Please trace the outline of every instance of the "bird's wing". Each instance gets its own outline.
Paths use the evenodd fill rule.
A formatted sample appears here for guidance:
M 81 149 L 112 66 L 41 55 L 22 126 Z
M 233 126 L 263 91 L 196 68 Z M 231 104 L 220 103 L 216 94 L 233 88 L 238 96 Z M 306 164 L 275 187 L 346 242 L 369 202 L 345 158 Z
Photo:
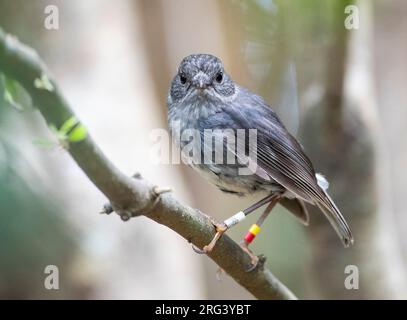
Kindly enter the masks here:
M 324 195 L 317 182 L 314 169 L 310 161 L 303 151 L 298 142 L 278 123 L 273 123 L 268 131 L 262 130 L 257 130 L 257 164 L 267 172 L 277 181 L 288 190 L 304 200 L 313 203 L 317 200 L 324 202 Z
M 325 190 L 318 183 L 315 171 L 311 162 L 304 152 L 302 147 L 297 141 L 286 129 L 272 109 L 266 104 L 262 98 L 240 87 L 239 96 L 231 103 L 224 106 L 222 112 L 213 115 L 206 120 L 206 125 L 215 125 L 219 128 L 246 129 L 257 129 L 257 145 L 248 144 L 246 140 L 235 139 L 245 150 L 249 149 L 248 153 L 251 161 L 256 163 L 260 169 L 254 172 L 266 172 L 270 177 L 299 198 L 305 201 L 318 206 L 326 216 L 340 236 L 345 246 L 349 245 L 353 240 L 350 230 L 344 218 Z M 256 155 L 254 160 L 252 155 Z
M 217 113 L 206 119 L 202 125 L 206 128 L 235 129 L 256 129 L 257 137 L 255 144 L 248 144 L 248 130 L 244 140 L 237 138 L 236 140 L 238 149 L 240 143 L 240 150 L 245 150 L 250 157 L 260 168 L 259 172 L 266 173 L 273 179 L 279 183 L 298 197 L 315 205 L 316 200 L 324 203 L 326 198 L 324 193 L 318 185 L 314 169 L 311 162 L 304 152 L 302 147 L 297 141 L 286 129 L 272 109 L 266 104 L 262 98 L 251 93 L 242 88 L 240 90 L 245 90 L 233 103 L 227 105 L 223 108 L 223 112 Z
M 243 139 L 236 136 L 236 150 L 243 150 L 251 162 L 256 164 L 258 168 L 255 173 L 262 178 L 267 179 L 266 174 L 298 197 L 313 204 L 318 197 L 323 202 L 323 192 L 319 190 L 313 167 L 310 161 L 295 138 L 290 135 L 271 108 L 266 105 L 259 104 L 262 100 L 247 101 L 244 99 L 239 99 L 240 105 L 232 104 L 224 107 L 223 111 L 212 115 L 205 119 L 201 120 L 199 127 L 212 130 L 219 129 L 241 129 L 246 130 Z M 249 129 L 256 129 L 257 137 L 255 144 L 249 143 Z M 228 151 L 230 146 L 225 144 L 223 149 Z M 243 155 L 235 154 L 238 158 Z
M 323 185 L 319 183 L 312 165 L 299 143 L 288 132 L 280 122 L 273 121 L 270 125 L 271 130 L 265 131 L 261 124 L 259 126 L 257 144 L 257 164 L 268 173 L 278 182 L 298 197 L 319 207 L 340 237 L 345 247 L 353 243 L 353 237 L 349 228 L 344 218 L 339 210 L 326 191 Z

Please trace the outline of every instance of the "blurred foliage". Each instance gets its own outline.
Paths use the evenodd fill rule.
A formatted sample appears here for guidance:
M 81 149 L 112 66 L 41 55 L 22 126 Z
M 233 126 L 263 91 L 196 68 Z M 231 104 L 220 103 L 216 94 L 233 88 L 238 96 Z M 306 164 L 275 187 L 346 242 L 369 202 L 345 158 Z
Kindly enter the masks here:
M 278 110 L 278 103 L 281 90 L 281 78 L 288 60 L 295 62 L 299 77 L 298 83 L 301 93 L 314 82 L 322 85 L 328 75 L 327 71 L 333 58 L 328 51 L 330 45 L 337 40 L 338 28 L 344 29 L 343 24 L 345 15 L 343 9 L 354 1 L 350 0 L 304 0 L 300 1 L 294 0 L 260 0 L 252 1 L 232 0 L 232 18 L 235 22 L 236 28 L 240 28 L 246 40 L 242 49 L 244 56 L 256 82 L 256 89 L 263 96 Z
M 2 99 L 5 104 L 10 106 L 18 110 L 18 111 L 22 111 L 27 108 L 31 107 L 31 99 L 27 92 L 20 85 L 20 84 L 12 79 L 8 78 L 3 74 L 0 74 L 0 99 Z
M 73 297 L 73 290 L 77 290 L 74 279 L 70 279 L 70 266 L 78 248 L 74 229 L 64 218 L 64 208 L 57 204 L 53 197 L 53 193 L 46 189 L 40 179 L 35 185 L 35 189 L 27 183 L 26 178 L 20 173 L 18 168 L 22 166 L 30 169 L 30 160 L 21 148 L 14 144 L 19 140 L 10 140 L 10 136 L 18 137 L 18 132 L 15 131 L 12 113 L 16 113 L 4 99 L 0 99 L 0 298 L 52 298 Z M 44 289 L 44 270 L 47 265 L 55 265 L 59 267 L 60 283 L 60 291 L 49 291 Z M 22 137 L 27 140 L 31 137 Z M 14 165 L 18 162 L 19 166 Z

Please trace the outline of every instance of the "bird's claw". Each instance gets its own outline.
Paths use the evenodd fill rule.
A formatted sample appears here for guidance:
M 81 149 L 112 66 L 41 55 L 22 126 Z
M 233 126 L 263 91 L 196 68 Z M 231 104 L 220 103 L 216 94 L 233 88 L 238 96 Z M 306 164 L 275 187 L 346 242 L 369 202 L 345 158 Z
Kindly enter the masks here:
M 224 232 L 225 231 L 217 231 L 217 233 L 209 244 L 204 246 L 203 249 L 200 249 L 193 244 L 192 243 L 192 248 L 194 251 L 195 252 L 199 254 L 207 254 L 212 251 L 215 246 L 217 242 Z
M 198 254 L 206 254 L 205 250 L 199 248 L 193 244 L 191 246 L 194 252 Z
M 201 249 L 192 244 L 192 248 L 196 253 L 201 254 L 206 254 L 212 251 L 215 246 L 217 242 L 223 234 L 228 228 L 223 222 L 221 223 L 218 222 L 213 218 L 205 214 L 204 214 L 211 222 L 214 226 L 216 231 L 215 235 L 209 244 L 204 246 L 203 249 Z
M 248 247 L 248 243 L 244 242 L 246 241 L 244 239 L 240 244 L 241 248 L 248 254 L 251 260 L 250 266 L 244 271 L 248 272 L 248 273 L 253 271 L 263 263 L 264 263 L 265 259 L 262 255 L 260 258 L 253 253 Z
M 249 267 L 245 270 L 248 274 L 249 273 L 255 270 L 258 266 L 259 262 L 259 258 L 256 256 L 252 257 L 251 258 L 251 263 Z
M 107 203 L 103 205 L 103 207 L 99 213 L 102 214 L 110 214 L 114 211 L 112 206 L 111 203 Z

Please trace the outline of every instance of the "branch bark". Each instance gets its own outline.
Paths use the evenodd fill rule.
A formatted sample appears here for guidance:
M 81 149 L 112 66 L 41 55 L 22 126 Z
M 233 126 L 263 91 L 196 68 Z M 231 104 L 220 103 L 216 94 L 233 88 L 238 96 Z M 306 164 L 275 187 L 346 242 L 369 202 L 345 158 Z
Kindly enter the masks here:
M 110 201 L 114 210 L 125 220 L 136 216 L 143 215 L 170 228 L 198 247 L 202 247 L 210 241 L 214 235 L 214 228 L 209 219 L 198 211 L 182 204 L 169 193 L 161 193 L 158 188 L 138 175 L 133 178 L 126 176 L 113 165 L 94 142 L 88 133 L 85 139 L 79 142 L 69 143 L 67 150 L 76 162 L 91 180 Z M 22 44 L 15 38 L 6 34 L 0 28 L 0 69 L 6 76 L 19 82 L 31 96 L 33 103 L 38 109 L 48 124 L 60 128 L 67 120 L 75 115 L 65 100 L 44 64 L 34 50 Z M 257 298 L 262 299 L 296 299 L 292 292 L 280 282 L 263 264 L 252 272 L 245 272 L 250 263 L 250 258 L 237 244 L 225 234 L 208 256 L 214 261 L 233 278 Z M 53 90 L 46 90 L 34 85 L 35 80 L 45 77 L 50 80 Z

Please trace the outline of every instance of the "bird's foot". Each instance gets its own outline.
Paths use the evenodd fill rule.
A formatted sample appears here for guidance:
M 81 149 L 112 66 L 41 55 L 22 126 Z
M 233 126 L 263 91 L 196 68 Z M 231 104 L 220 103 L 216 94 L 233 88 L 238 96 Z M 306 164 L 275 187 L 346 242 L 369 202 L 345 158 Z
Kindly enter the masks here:
M 204 215 L 208 217 L 208 218 L 214 226 L 216 231 L 215 235 L 209 244 L 204 246 L 202 250 L 193 245 L 192 246 L 193 249 L 196 253 L 201 254 L 206 254 L 212 251 L 220 237 L 226 232 L 228 228 L 223 222 L 221 223 L 218 222 L 213 218 L 207 215 Z
M 260 261 L 259 257 L 257 256 L 249 249 L 248 244 L 245 240 L 241 240 L 243 241 L 240 244 L 241 248 L 248 254 L 251 260 L 251 264 L 250 265 L 246 270 L 246 272 L 251 272 L 256 269 L 259 265 L 259 261 Z

